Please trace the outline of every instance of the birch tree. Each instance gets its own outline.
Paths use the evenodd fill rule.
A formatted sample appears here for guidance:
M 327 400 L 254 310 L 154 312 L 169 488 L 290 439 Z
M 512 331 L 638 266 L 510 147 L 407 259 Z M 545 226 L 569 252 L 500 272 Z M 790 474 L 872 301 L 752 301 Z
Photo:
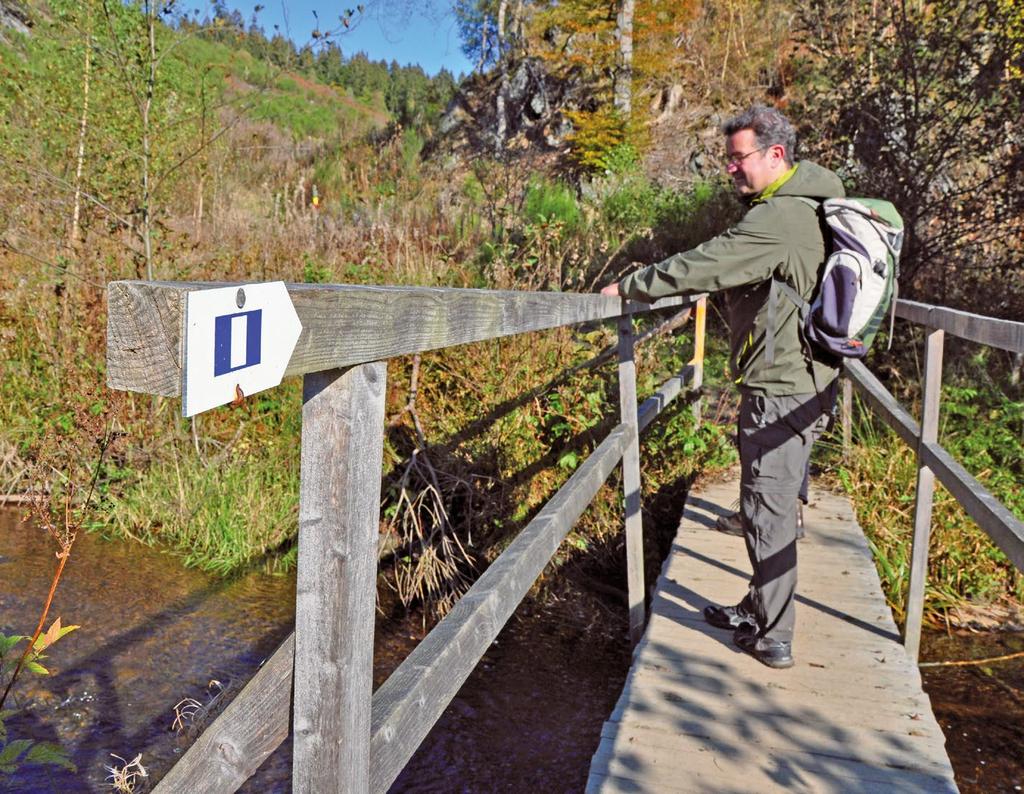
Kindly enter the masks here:
M 616 23 L 617 56 L 613 92 L 615 109 L 624 116 L 628 117 L 632 108 L 633 52 L 633 32 L 634 0 L 620 0 Z

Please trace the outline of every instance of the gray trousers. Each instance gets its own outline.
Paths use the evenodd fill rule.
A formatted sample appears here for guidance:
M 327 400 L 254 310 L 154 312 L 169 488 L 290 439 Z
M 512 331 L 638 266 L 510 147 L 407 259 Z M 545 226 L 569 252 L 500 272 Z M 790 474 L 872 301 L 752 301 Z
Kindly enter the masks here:
M 739 423 L 739 444 L 741 465 L 740 506 L 747 549 L 753 571 L 747 595 L 740 604 L 742 610 L 755 615 L 760 635 L 784 642 L 792 642 L 795 621 L 795 597 L 797 580 L 796 510 L 813 442 L 827 429 L 835 399 L 834 382 L 820 394 L 769 396 L 743 393 L 741 400 Z

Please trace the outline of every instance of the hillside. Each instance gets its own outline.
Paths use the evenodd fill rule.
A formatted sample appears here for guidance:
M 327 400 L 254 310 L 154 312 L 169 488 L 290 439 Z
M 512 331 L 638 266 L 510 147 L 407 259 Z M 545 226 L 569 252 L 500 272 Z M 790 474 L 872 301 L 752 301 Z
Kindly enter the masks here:
M 227 281 L 345 282 L 592 291 L 632 267 L 695 245 L 728 225 L 740 210 L 721 176 L 720 120 L 754 99 L 783 105 L 801 127 L 805 154 L 837 169 L 852 190 L 893 199 L 909 224 L 902 294 L 1004 316 L 1023 316 L 1024 284 L 1019 277 L 1024 190 L 1013 169 L 1021 160 L 1019 49 L 1005 20 L 963 15 L 947 26 L 932 14 L 911 15 L 905 25 L 862 4 L 770 2 L 786 15 L 766 26 L 737 5 L 639 5 L 630 111 L 615 103 L 614 21 L 585 3 L 531 6 L 508 27 L 507 47 L 481 56 L 484 68 L 457 87 L 452 77 L 348 55 L 332 42 L 313 51 L 222 18 L 159 18 L 120 4 L 108 20 L 100 3 L 54 0 L 46 5 L 4 3 L 5 13 L 33 24 L 7 30 L 0 48 L 0 105 L 5 127 L 0 152 L 2 398 L 0 402 L 0 485 L 7 491 L 37 490 L 57 505 L 63 490 L 99 477 L 104 525 L 113 533 L 172 548 L 189 564 L 227 573 L 258 563 L 287 568 L 294 561 L 299 385 L 292 382 L 229 410 L 182 421 L 176 403 L 111 393 L 104 388 L 105 284 L 119 278 Z M 478 360 L 445 353 L 392 362 L 383 530 L 409 551 L 421 536 L 474 538 L 464 555 L 395 554 L 384 573 L 403 601 L 441 611 L 580 461 L 616 398 L 606 373 L 594 372 L 552 387 L 553 370 L 583 362 L 611 340 L 598 330 L 581 337 L 560 333 L 484 347 Z M 1017 393 L 1010 361 L 964 356 L 959 364 L 981 383 L 960 411 L 1004 410 L 1008 419 L 977 464 L 1007 493 L 1019 468 Z M 679 414 L 664 429 L 652 489 L 731 458 L 726 427 L 695 427 Z M 976 576 L 952 581 L 943 598 L 1018 592 L 1021 586 L 1002 558 L 980 560 Z M 614 557 L 613 521 L 598 515 L 585 521 L 578 550 L 600 566 Z M 909 401 L 917 399 L 911 345 L 877 361 Z M 665 338 L 651 349 L 644 389 L 678 366 L 678 348 Z M 879 112 L 906 97 L 912 75 L 926 71 L 934 91 L 908 115 Z M 845 25 L 872 19 L 879 35 L 832 47 L 826 18 Z M 117 428 L 118 446 L 98 466 L 95 449 L 104 417 Z M 543 395 L 482 427 L 476 422 L 531 388 Z M 898 59 L 908 43 L 925 37 L 935 47 L 914 52 L 916 73 Z M 961 445 L 975 455 L 981 428 L 965 418 Z M 499 354 L 516 363 L 518 382 L 486 363 Z M 708 377 L 722 379 L 720 331 Z M 953 50 L 974 65 L 968 71 L 943 56 Z M 957 104 L 956 93 L 970 88 L 978 102 Z M 669 456 L 673 445 L 700 451 L 692 456 Z

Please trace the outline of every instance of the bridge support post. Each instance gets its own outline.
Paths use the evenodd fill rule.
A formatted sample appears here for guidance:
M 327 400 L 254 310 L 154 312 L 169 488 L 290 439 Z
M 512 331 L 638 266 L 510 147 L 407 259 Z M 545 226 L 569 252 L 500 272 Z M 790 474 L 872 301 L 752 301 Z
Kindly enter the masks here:
M 853 391 L 852 381 L 849 376 L 844 374 L 842 380 L 841 422 L 842 436 L 842 455 L 844 462 L 849 462 L 852 446 L 852 433 Z
M 363 794 L 369 791 L 369 776 L 375 587 L 387 364 L 377 361 L 348 369 L 311 373 L 304 377 L 303 393 L 293 708 L 293 791 L 300 792 L 342 791 Z
M 926 333 L 921 421 L 918 454 L 918 467 L 914 521 L 914 530 L 908 591 L 905 610 L 904 645 L 910 660 L 917 662 L 919 655 L 928 555 L 935 477 L 932 469 L 923 463 L 921 445 L 937 441 L 942 369 L 944 331 L 927 327 Z
M 622 466 L 625 512 L 626 553 L 630 637 L 634 646 L 641 640 L 645 621 L 644 564 L 641 505 L 641 487 L 639 461 L 639 435 L 637 407 L 636 373 L 634 355 L 635 341 L 631 317 L 627 315 L 618 319 L 618 368 L 621 423 L 632 428 L 633 434 L 623 454 Z
M 702 388 L 704 367 L 707 297 L 705 296 L 697 300 L 694 323 L 694 354 L 690 364 L 693 368 L 693 376 L 692 387 L 696 392 Z M 703 398 L 698 395 L 692 406 L 692 413 L 695 423 L 699 426 L 701 419 Z

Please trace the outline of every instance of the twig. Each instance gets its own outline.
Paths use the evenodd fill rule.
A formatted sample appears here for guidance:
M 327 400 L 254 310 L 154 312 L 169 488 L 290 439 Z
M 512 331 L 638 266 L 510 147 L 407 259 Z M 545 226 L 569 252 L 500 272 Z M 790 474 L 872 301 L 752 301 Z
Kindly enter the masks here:
M 1024 657 L 1024 651 L 1005 655 L 973 660 L 940 661 L 938 662 L 919 662 L 917 666 L 923 668 L 928 667 L 957 666 L 964 666 L 979 665 L 1009 660 Z
M 71 522 L 70 513 L 73 488 L 65 496 L 65 509 L 64 522 L 66 535 L 57 538 L 62 550 L 57 555 L 60 562 L 52 580 L 48 595 L 36 629 L 17 664 L 0 700 L 1 709 L 43 630 L 55 592 L 65 566 L 70 556 L 72 546 L 77 536 L 78 527 L 72 532 L 68 532 Z M 100 454 L 95 467 L 83 509 L 87 510 L 93 496 L 102 466 L 103 460 L 112 440 L 112 432 L 109 425 L 102 438 Z

